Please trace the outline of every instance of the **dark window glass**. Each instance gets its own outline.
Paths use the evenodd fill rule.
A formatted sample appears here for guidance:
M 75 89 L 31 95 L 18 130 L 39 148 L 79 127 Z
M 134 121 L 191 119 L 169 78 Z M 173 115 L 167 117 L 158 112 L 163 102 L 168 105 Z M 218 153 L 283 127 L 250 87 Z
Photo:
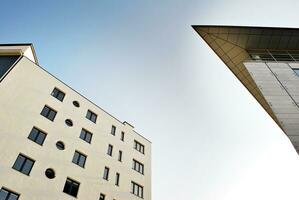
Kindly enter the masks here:
M 65 122 L 67 125 L 67 126 L 71 126 L 69 127 L 73 126 L 73 124 L 72 120 L 68 119 L 66 119 Z
M 93 134 L 85 129 L 82 129 L 80 134 L 80 138 L 85 141 L 89 143 L 91 143 L 92 135 Z
M 82 154 L 77 151 L 75 151 L 72 162 L 84 168 L 86 160 L 86 156 Z
M 45 171 L 45 173 L 46 177 L 50 179 L 56 178 L 55 177 L 55 171 L 53 169 L 49 168 Z
M 34 127 L 33 127 L 28 137 L 28 139 L 29 139 L 40 145 L 43 145 L 43 143 L 46 137 L 46 134 L 42 131 Z
M 0 56 L 0 79 L 3 76 L 16 61 L 20 56 Z
M 118 161 L 122 162 L 122 152 L 123 151 L 119 150 Z
M 80 105 L 78 101 L 73 101 L 73 105 L 76 107 L 80 107 Z
M 134 143 L 134 148 L 138 151 L 144 154 L 144 145 L 139 142 L 135 140 Z
M 119 186 L 120 174 L 118 173 L 116 173 L 115 185 L 118 186 Z
M 101 193 L 100 196 L 99 200 L 105 200 L 105 195 Z
M 65 93 L 60 90 L 56 88 L 55 87 L 51 94 L 52 96 L 58 99 L 58 100 L 62 102 L 65 96 Z
M 86 116 L 86 118 L 95 123 L 96 123 L 97 117 L 97 115 L 91 111 L 89 110 L 88 109 Z
M 110 168 L 106 167 L 104 169 L 103 179 L 106 180 L 110 179 L 109 178 L 109 169 Z
M 57 113 L 56 111 L 51 108 L 47 106 L 44 106 L 43 111 L 42 109 L 41 115 L 47 118 L 52 121 L 54 121 L 55 117 Z
M 142 174 L 144 174 L 144 165 L 136 160 L 134 158 L 133 160 L 133 169 L 138 172 Z
M 63 142 L 62 141 L 58 141 L 56 144 L 57 149 L 62 150 L 66 149 L 65 148 L 65 146 Z
M 281 54 L 273 53 L 271 52 L 273 57 L 274 57 L 276 61 L 294 61 L 290 55 L 286 54 Z
M 21 154 L 19 154 L 12 168 L 24 174 L 29 175 L 32 168 L 34 164 L 34 160 L 31 159 Z
M 143 186 L 140 185 L 132 181 L 131 184 L 131 190 L 132 194 L 133 194 L 141 198 L 143 198 Z
M 121 141 L 125 141 L 124 140 L 125 133 L 123 132 L 121 132 Z
M 299 69 L 293 69 L 297 76 L 299 76 Z
M 19 195 L 7 189 L 1 188 L 0 193 L 0 200 L 17 200 L 19 199 Z
M 80 184 L 80 183 L 76 181 L 69 178 L 68 177 L 65 183 L 65 185 L 63 191 L 63 192 L 68 194 L 74 197 L 77 197 L 78 192 Z
M 116 127 L 112 125 L 111 132 L 111 134 L 115 136 L 116 131 Z
M 113 150 L 113 146 L 109 144 L 108 147 L 107 154 L 111 156 L 112 156 Z

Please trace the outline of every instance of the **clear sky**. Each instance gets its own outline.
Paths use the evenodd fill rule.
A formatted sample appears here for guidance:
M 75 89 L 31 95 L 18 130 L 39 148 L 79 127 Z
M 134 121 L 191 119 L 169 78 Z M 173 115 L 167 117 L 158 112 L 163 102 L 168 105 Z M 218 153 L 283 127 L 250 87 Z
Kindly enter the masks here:
M 199 200 L 283 200 L 298 200 L 299 159 L 288 139 L 261 107 L 190 26 L 194 24 L 246 25 L 292 27 L 299 27 L 299 0 L 274 1 L 270 0 L 188 0 L 140 0 L 118 1 L 114 0 L 80 1 L 32 1 L 1 1 L 0 24 L 0 43 L 33 42 L 35 47 L 40 64 L 49 71 L 122 121 L 126 120 L 135 125 L 135 129 L 153 142 L 152 163 L 152 186 L 153 200 L 180 200 L 184 199 Z

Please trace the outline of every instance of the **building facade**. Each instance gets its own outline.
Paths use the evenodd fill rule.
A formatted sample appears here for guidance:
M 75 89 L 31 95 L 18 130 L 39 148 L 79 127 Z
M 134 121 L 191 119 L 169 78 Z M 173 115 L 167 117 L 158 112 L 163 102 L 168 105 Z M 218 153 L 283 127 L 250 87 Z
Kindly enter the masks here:
M 0 120 L 1 124 L 0 129 L 1 138 L 0 143 L 0 200 L 51 200 L 55 199 L 66 200 L 76 199 L 89 200 L 136 200 L 140 199 L 151 200 L 151 142 L 134 131 L 134 127 L 128 123 L 120 121 L 75 91 L 39 66 L 33 46 L 29 44 L 0 45 Z
M 241 82 L 255 98 L 266 111 L 289 138 L 298 154 L 299 152 L 299 29 L 289 28 L 248 27 L 230 26 L 192 26 L 197 32 Z

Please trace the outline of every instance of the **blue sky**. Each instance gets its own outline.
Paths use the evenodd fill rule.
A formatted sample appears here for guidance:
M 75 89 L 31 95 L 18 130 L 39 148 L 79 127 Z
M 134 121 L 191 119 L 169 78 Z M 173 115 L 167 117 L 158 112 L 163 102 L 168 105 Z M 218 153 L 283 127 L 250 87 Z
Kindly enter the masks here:
M 121 120 L 131 122 L 137 130 L 153 142 L 153 185 L 153 200 L 178 200 L 182 199 L 203 200 L 240 200 L 258 199 L 287 200 L 298 199 L 297 186 L 299 164 L 298 157 L 287 138 L 247 91 L 192 29 L 190 25 L 205 24 L 299 27 L 299 1 L 286 0 L 282 1 L 234 0 L 184 0 L 142 1 L 138 0 L 124 1 L 111 0 L 107 1 L 2 1 L 0 16 L 1 22 L 0 43 L 33 42 L 40 64 L 49 71 L 78 91 Z

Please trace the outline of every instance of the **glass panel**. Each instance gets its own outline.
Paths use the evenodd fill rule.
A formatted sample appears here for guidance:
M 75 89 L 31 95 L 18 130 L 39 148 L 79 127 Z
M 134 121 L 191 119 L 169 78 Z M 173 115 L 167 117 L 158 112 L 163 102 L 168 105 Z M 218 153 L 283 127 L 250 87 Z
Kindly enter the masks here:
M 299 77 L 299 69 L 294 69 L 294 71 Z
M 56 113 L 56 112 L 51 110 L 48 117 L 52 122 L 54 120 Z
M 34 141 L 36 138 L 38 134 L 38 130 L 35 128 L 33 128 L 30 133 L 29 137 L 28 138 Z
M 41 145 L 42 145 L 45 139 L 45 134 L 41 132 L 40 133 L 37 138 L 36 141 L 36 143 L 40 144 Z
M 75 152 L 73 158 L 72 162 L 76 164 L 78 164 L 79 154 L 78 152 Z
M 71 185 L 72 185 L 70 180 L 68 179 L 67 178 L 63 191 L 64 192 L 69 194 L 71 189 Z
M 9 200 L 18 200 L 19 196 L 15 194 L 13 194 L 11 193 L 8 199 Z M 1 199 L 1 198 L 0 197 L 0 199 Z
M 58 95 L 57 99 L 60 99 L 58 100 L 63 101 L 64 97 L 64 93 L 60 92 Z
M 94 114 L 91 116 L 91 122 L 92 120 L 95 124 L 97 116 Z
M 25 157 L 24 157 L 20 155 L 17 157 L 17 159 L 14 164 L 13 167 L 15 169 L 19 171 L 20 171 L 20 170 L 22 166 L 25 161 Z
M 91 113 L 92 112 L 88 111 L 86 117 L 86 118 L 91 119 Z
M 91 138 L 93 136 L 89 133 L 87 133 L 85 139 L 89 144 L 91 142 Z
M 29 174 L 31 170 L 33 165 L 33 161 L 29 160 L 26 160 L 26 161 L 23 167 L 22 172 L 25 174 L 29 175 Z
M 5 190 L 1 189 L 0 192 L 0 200 L 5 200 L 8 194 L 9 193 Z
M 278 61 L 295 61 L 287 54 L 272 54 L 273 57 Z
M 0 56 L 0 78 L 6 73 L 13 64 L 19 57 L 20 56 Z
M 86 158 L 84 155 L 81 155 L 79 159 L 79 164 L 78 162 L 79 166 L 84 167 Z
M 46 117 L 47 117 L 48 113 L 50 110 L 47 106 L 45 106 L 42 111 L 41 114 L 42 115 Z

